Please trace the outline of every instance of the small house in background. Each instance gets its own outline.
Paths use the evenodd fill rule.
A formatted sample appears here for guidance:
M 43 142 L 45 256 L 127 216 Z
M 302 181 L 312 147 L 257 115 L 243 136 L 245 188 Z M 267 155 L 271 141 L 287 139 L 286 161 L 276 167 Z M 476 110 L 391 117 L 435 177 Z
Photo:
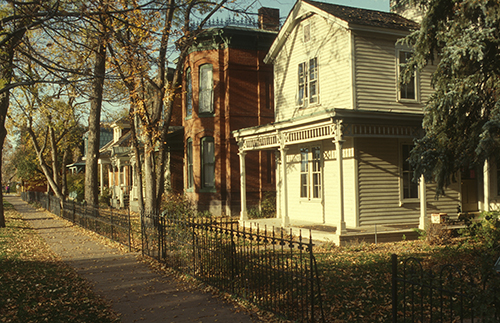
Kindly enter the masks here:
M 408 83 L 401 83 L 399 74 L 413 50 L 397 41 L 419 27 L 417 23 L 397 14 L 349 7 L 308 0 L 299 0 L 292 9 L 264 61 L 274 66 L 275 118 L 274 123 L 253 127 L 247 127 L 233 132 L 240 148 L 241 177 L 248 180 L 252 179 L 245 166 L 249 164 L 245 157 L 257 151 L 263 154 L 270 151 L 277 155 L 277 217 L 283 226 L 327 225 L 335 228 L 335 242 L 340 243 L 342 235 L 377 225 L 395 229 L 405 227 L 422 227 L 432 213 L 456 213 L 459 206 L 467 204 L 463 192 L 469 184 L 452 183 L 444 196 L 436 201 L 434 185 L 423 181 L 416 183 L 412 181 L 413 169 L 407 160 L 415 139 L 422 135 L 423 106 L 432 93 L 431 74 L 435 67 L 431 63 L 422 71 L 415 74 Z M 247 219 L 243 195 L 241 220 Z
M 99 167 L 101 194 L 103 189 L 108 188 L 111 196 L 110 205 L 115 208 L 125 208 L 129 207 L 133 211 L 138 211 L 139 203 L 138 176 L 137 178 L 138 166 L 132 146 L 132 138 L 131 125 L 128 118 L 120 118 L 111 124 L 113 132 L 113 139 L 106 145 L 100 149 Z M 178 126 L 171 126 L 167 141 L 169 154 L 165 170 L 166 190 L 170 190 L 178 193 L 182 192 L 182 157 L 183 153 L 182 146 L 182 127 Z
M 223 21 L 213 21 L 207 24 L 208 28 L 198 37 L 184 63 L 183 77 L 182 122 L 184 129 L 184 194 L 195 203 L 200 211 L 209 211 L 213 214 L 238 215 L 240 211 L 241 184 L 239 171 L 240 165 L 238 146 L 231 132 L 238 129 L 268 124 L 274 120 L 273 79 L 272 66 L 264 63 L 264 58 L 277 35 L 279 27 L 279 9 L 261 8 L 259 12 L 259 22 L 245 20 L 239 21 L 231 19 Z M 247 157 L 247 178 L 246 189 L 249 206 L 258 207 L 266 192 L 275 192 L 275 160 L 274 151 L 251 151 Z

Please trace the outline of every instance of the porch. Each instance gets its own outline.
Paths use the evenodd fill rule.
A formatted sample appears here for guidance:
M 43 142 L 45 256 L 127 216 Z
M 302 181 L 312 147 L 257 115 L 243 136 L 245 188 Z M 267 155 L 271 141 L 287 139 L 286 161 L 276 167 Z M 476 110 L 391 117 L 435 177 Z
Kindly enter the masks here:
M 414 225 L 402 225 L 392 224 L 378 225 L 362 226 L 354 228 L 346 228 L 346 231 L 339 235 L 336 226 L 326 225 L 290 219 L 290 223 L 288 227 L 282 227 L 282 220 L 279 218 L 269 218 L 265 219 L 253 219 L 240 221 L 240 225 L 248 229 L 253 229 L 266 230 L 270 232 L 280 233 L 283 228 L 284 234 L 291 234 L 298 237 L 302 236 L 303 241 L 308 241 L 311 234 L 314 244 L 325 243 L 333 243 L 337 245 L 341 245 L 352 242 L 361 242 L 372 243 L 391 242 L 405 240 L 414 240 L 418 239 L 418 234 L 415 229 L 418 228 L 418 222 Z

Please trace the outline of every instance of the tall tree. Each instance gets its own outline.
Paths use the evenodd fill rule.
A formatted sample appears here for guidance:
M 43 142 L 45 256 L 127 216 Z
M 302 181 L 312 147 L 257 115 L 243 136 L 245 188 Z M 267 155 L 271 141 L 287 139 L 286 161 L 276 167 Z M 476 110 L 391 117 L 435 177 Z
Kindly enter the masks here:
M 122 11 L 129 9 L 134 11 L 118 19 L 114 25 L 115 42 L 111 46 L 110 51 L 114 58 L 113 62 L 129 92 L 131 113 L 131 119 L 139 131 L 135 131 L 134 149 L 138 166 L 138 180 L 141 184 L 144 176 L 144 201 L 140 201 L 146 213 L 152 213 L 159 209 L 164 190 L 166 161 L 168 153 L 167 137 L 172 113 L 174 99 L 182 73 L 183 63 L 190 47 L 200 33 L 204 32 L 203 26 L 228 0 L 212 2 L 193 0 L 169 0 L 144 7 L 138 1 L 124 1 Z M 168 64 L 167 57 L 168 49 L 176 47 L 177 63 L 167 78 Z M 192 18 L 195 13 L 203 17 L 196 25 Z M 142 149 L 143 157 L 139 158 L 139 143 L 143 145 Z M 143 195 L 139 194 L 141 200 Z
M 28 29 L 37 23 L 37 14 L 41 9 L 43 1 L 39 0 L 25 2 L 5 2 L 1 3 L 0 20 L 0 149 L 3 145 L 7 134 L 5 123 L 10 101 L 10 91 L 12 83 L 14 66 L 14 56 L 17 48 Z M 3 203 L 0 203 L 0 227 L 5 227 L 5 220 L 4 216 Z M 2 154 L 0 154 L 0 165 L 2 165 Z M 2 179 L 0 171 L 0 184 Z
M 402 77 L 407 78 L 416 70 L 421 69 L 431 61 L 437 62 L 437 67 L 431 78 L 435 91 L 425 106 L 423 126 L 425 130 L 425 136 L 417 141 L 411 155 L 411 161 L 415 169 L 414 178 L 419 178 L 423 174 L 426 180 L 434 180 L 437 184 L 437 195 L 444 194 L 444 189 L 450 182 L 455 174 L 461 170 L 481 166 L 487 158 L 500 156 L 500 2 L 487 0 L 419 0 L 409 1 L 401 0 L 398 5 L 412 5 L 421 6 L 425 13 L 420 29 L 407 36 L 405 41 L 414 48 L 413 57 L 407 63 L 407 69 Z

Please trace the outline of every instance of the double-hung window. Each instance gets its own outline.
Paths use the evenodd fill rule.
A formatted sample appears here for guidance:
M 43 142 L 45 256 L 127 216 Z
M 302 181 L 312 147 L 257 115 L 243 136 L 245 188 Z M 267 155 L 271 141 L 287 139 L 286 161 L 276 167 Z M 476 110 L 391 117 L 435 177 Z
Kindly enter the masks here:
M 211 189 L 215 188 L 215 160 L 214 137 L 204 137 L 201 141 L 201 146 L 202 152 L 201 150 L 202 180 L 202 188 Z
M 407 200 L 414 200 L 418 199 L 418 184 L 412 180 L 413 178 L 413 168 L 409 160 L 410 154 L 414 146 L 410 144 L 403 144 L 401 147 L 401 193 L 401 197 L 403 201 Z
M 187 169 L 187 188 L 191 190 L 194 186 L 194 177 L 193 156 L 193 143 L 192 138 L 188 138 L 187 143 L 186 149 Z
M 300 169 L 300 197 L 310 199 L 318 199 L 322 197 L 322 172 L 321 147 L 313 147 L 311 148 L 301 148 L 300 153 L 301 162 Z
M 315 103 L 319 102 L 319 95 L 318 62 L 317 58 L 313 58 L 305 62 L 298 64 L 298 82 L 297 105 L 304 106 L 308 103 Z
M 199 71 L 199 114 L 208 113 L 213 113 L 213 68 L 212 64 L 205 64 L 200 66 Z
M 401 81 L 402 71 L 406 68 L 406 64 L 412 55 L 412 53 L 408 51 L 399 51 L 398 63 L 398 67 L 399 87 L 399 100 L 417 100 L 416 82 L 416 78 L 415 73 L 412 74 L 409 80 L 405 81 Z
M 192 83 L 191 70 L 189 67 L 186 71 L 185 77 L 186 87 L 186 117 L 188 118 L 192 116 L 192 111 L 193 107 L 192 98 L 193 94 L 192 89 Z

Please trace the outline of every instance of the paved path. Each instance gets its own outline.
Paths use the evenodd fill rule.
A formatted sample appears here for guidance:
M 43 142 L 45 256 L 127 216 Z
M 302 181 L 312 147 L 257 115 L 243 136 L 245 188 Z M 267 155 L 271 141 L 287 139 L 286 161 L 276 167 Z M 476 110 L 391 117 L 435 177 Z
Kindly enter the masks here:
M 114 310 L 121 315 L 122 322 L 223 322 L 243 323 L 248 322 L 258 322 L 257 318 L 248 314 L 236 307 L 199 290 L 181 285 L 167 276 L 158 274 L 150 270 L 147 265 L 137 261 L 138 253 L 125 253 L 102 243 L 86 234 L 82 229 L 73 227 L 71 223 L 53 215 L 46 211 L 36 210 L 16 196 L 8 195 L 4 199 L 12 204 L 15 208 L 46 241 L 52 250 L 61 257 L 63 261 L 75 268 L 79 275 L 94 285 L 95 292 L 111 302 Z

